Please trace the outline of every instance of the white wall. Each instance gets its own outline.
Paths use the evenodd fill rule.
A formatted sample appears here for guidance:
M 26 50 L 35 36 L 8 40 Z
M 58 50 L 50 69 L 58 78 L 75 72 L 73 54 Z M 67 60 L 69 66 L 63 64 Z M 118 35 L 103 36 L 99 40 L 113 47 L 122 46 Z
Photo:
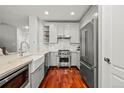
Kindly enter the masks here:
M 0 24 L 0 47 L 6 47 L 9 53 L 10 52 L 16 52 L 17 50 L 17 28 L 14 26 L 13 26 L 6 24 Z
M 29 36 L 30 44 L 30 51 L 33 52 L 37 52 L 38 50 L 38 21 L 36 16 L 29 16 L 29 26 L 30 38 Z

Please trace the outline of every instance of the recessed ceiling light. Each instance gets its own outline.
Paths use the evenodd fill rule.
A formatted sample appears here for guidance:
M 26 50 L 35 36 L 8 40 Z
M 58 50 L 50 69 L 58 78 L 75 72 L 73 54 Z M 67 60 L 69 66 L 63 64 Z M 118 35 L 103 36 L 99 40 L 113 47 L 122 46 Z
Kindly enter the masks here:
M 44 14 L 47 15 L 50 13 L 47 11 L 45 11 Z
M 75 12 L 70 12 L 70 15 L 75 15 Z

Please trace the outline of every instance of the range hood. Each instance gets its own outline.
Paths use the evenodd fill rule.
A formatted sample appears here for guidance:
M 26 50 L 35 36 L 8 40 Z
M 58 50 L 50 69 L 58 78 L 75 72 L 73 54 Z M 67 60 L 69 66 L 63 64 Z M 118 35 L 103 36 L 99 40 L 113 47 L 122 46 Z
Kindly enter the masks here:
M 57 38 L 60 39 L 69 39 L 72 38 L 68 35 L 57 35 Z

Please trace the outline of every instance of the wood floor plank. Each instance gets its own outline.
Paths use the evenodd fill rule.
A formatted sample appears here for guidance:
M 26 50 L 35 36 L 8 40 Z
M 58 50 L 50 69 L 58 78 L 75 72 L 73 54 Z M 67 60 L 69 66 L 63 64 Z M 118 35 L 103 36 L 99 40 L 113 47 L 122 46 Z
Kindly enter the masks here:
M 88 87 L 85 82 L 81 79 L 81 77 L 79 73 L 79 70 L 75 67 L 68 68 L 64 68 L 50 67 L 50 68 L 47 73 L 47 74 L 44 79 L 41 83 L 39 87 L 40 88 L 88 88 Z

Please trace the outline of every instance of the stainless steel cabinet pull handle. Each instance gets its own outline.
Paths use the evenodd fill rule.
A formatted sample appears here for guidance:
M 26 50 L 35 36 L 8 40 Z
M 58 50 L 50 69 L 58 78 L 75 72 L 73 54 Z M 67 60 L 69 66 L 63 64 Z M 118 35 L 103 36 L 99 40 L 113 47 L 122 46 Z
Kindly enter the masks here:
M 81 61 L 80 63 L 86 67 L 91 70 L 97 67 L 95 66 L 89 66 L 85 63 Z
M 109 64 L 111 64 L 110 59 L 106 57 L 104 57 L 104 61 L 108 63 Z

